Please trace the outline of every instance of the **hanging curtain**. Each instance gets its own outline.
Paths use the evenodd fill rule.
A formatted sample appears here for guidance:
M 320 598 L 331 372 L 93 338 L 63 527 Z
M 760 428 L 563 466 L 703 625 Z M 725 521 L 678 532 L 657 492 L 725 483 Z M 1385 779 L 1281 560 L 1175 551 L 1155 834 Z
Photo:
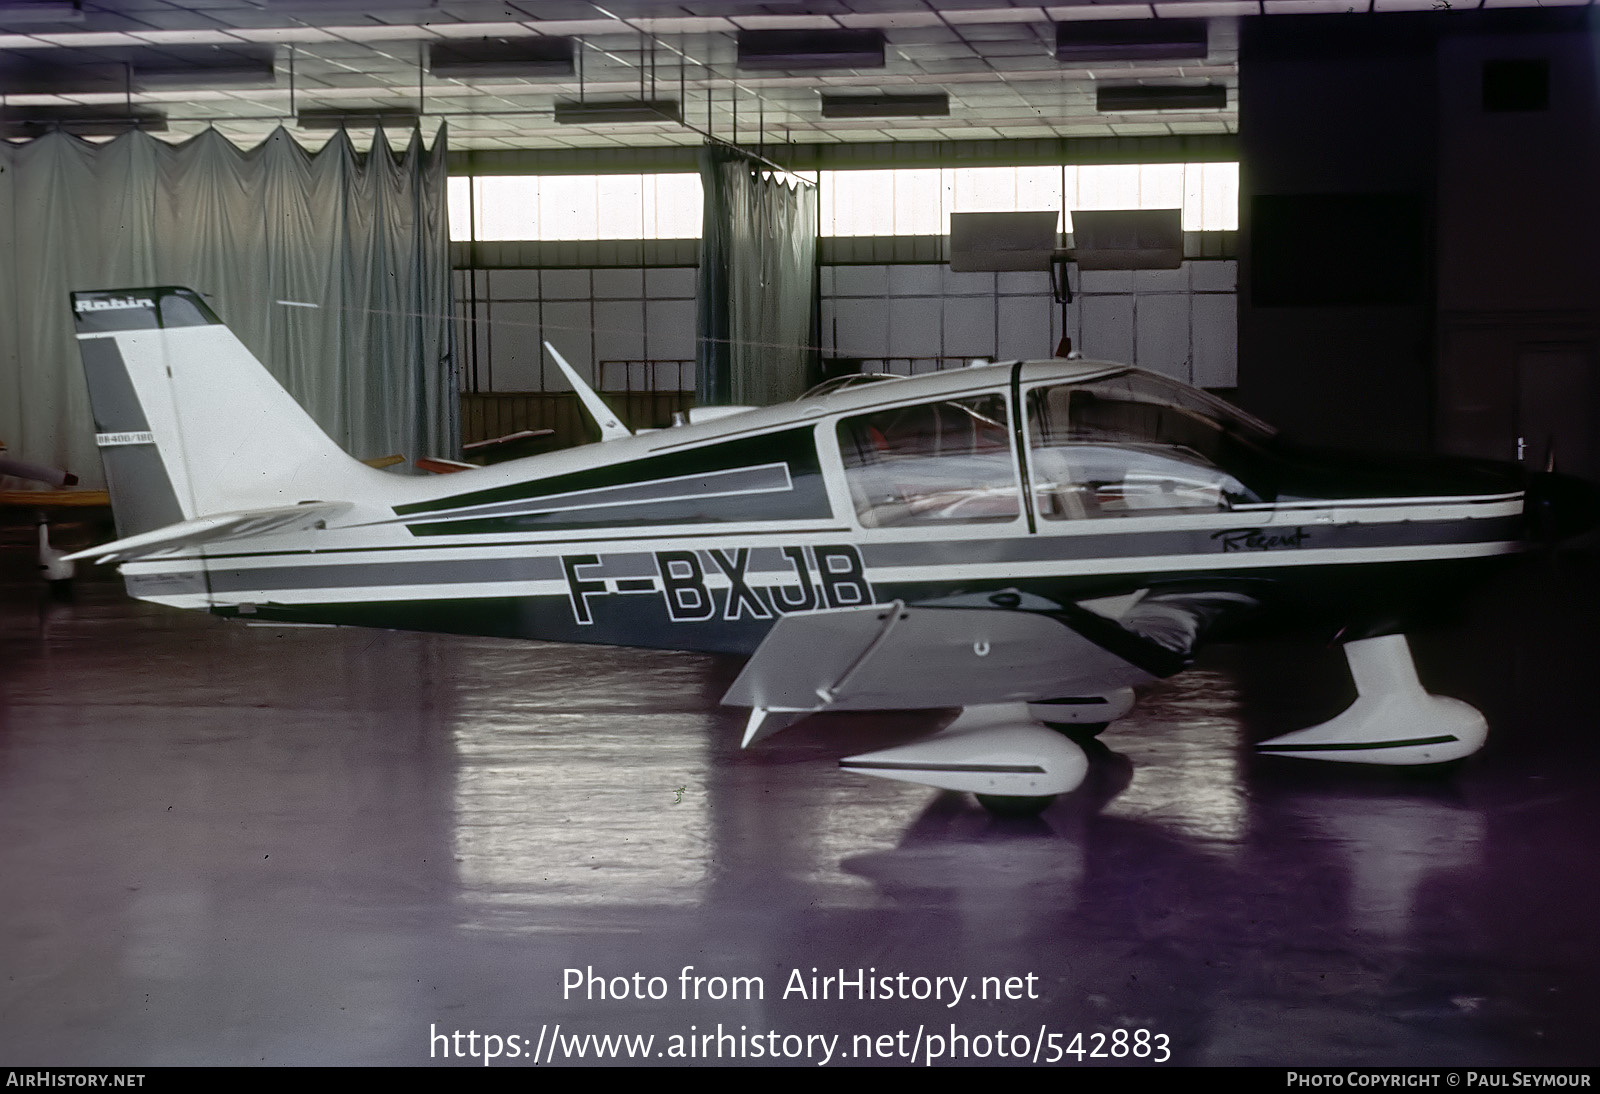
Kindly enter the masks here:
M 336 441 L 355 457 L 455 455 L 459 448 L 446 195 L 446 137 L 442 128 L 430 151 L 416 132 L 403 153 L 394 154 L 380 129 L 369 153 L 359 154 L 343 131 L 313 154 L 281 128 L 254 149 L 241 149 L 213 130 L 174 146 L 136 130 L 99 146 L 59 132 L 17 146 L 0 141 L 0 244 L 13 258 L 0 273 L 0 437 L 18 458 L 67 468 L 95 486 L 101 473 L 68 301 L 70 291 L 182 284 L 203 292 L 214 310 Z
M 697 401 L 702 405 L 765 405 L 798 397 L 815 380 L 816 253 L 817 193 L 814 185 L 765 167 L 737 149 L 710 142 L 702 148 L 700 160 L 704 202 L 697 322 Z

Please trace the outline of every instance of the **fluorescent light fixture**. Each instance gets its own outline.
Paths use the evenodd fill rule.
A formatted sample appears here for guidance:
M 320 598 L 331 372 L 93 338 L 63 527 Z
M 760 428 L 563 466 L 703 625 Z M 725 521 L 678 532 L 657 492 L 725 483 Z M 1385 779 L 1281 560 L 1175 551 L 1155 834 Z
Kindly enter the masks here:
M 167 130 L 166 116 L 161 112 L 141 110 L 131 111 L 85 107 L 37 107 L 23 110 L 13 108 L 0 111 L 0 136 L 8 139 L 40 137 L 53 130 L 59 130 L 82 137 L 115 136 L 136 129 L 160 133 Z
M 1127 61 L 1203 59 L 1208 55 L 1207 22 L 1197 19 L 1141 19 L 1135 20 L 1081 21 L 1056 23 L 1057 61 L 1067 64 L 1082 64 Z
M 429 50 L 429 73 L 438 78 L 471 79 L 489 77 L 535 77 L 572 75 L 575 71 L 573 39 L 566 37 L 531 37 L 511 39 L 456 40 L 430 43 Z
M 680 106 L 677 100 L 656 100 L 624 99 L 620 100 L 571 100 L 557 101 L 554 108 L 554 120 L 561 124 L 610 124 L 644 122 L 681 122 Z
M 72 23 L 83 22 L 85 17 L 79 0 L 59 0 L 55 2 L 48 0 L 23 0 L 23 2 L 10 2 L 0 5 L 0 25 L 23 24 Z
M 310 130 L 329 130 L 345 128 L 365 129 L 370 128 L 414 128 L 420 123 L 420 116 L 415 110 L 402 108 L 388 109 L 359 109 L 349 110 L 333 108 L 329 109 L 303 109 L 298 112 L 296 124 L 298 128 Z
M 1100 86 L 1096 88 L 1096 110 L 1105 113 L 1166 110 L 1194 111 L 1223 110 L 1227 108 L 1227 87 L 1222 84 L 1194 85 L 1154 85 Z
M 838 95 L 822 94 L 821 99 L 823 118 L 924 117 L 949 115 L 949 99 L 946 93 L 912 94 Z
M 744 70 L 773 70 L 843 68 L 884 68 L 884 35 L 880 29 L 801 29 L 797 30 L 741 30 L 737 36 L 738 68 Z

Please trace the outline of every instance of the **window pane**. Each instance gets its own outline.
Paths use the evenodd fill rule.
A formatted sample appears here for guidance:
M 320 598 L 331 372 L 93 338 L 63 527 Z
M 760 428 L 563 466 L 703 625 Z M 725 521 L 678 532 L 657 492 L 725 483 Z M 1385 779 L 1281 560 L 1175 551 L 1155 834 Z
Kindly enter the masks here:
M 658 175 L 587 175 L 493 176 L 450 179 L 449 204 L 452 239 L 469 239 L 468 186 L 474 187 L 479 241 L 699 238 L 702 213 L 701 188 L 698 173 L 675 173 Z
M 471 190 L 474 180 L 466 177 L 452 177 L 447 180 L 447 204 L 450 239 L 454 241 L 470 241 L 473 237 L 470 211 L 471 207 Z
M 1209 163 L 1201 165 L 1203 184 L 1202 198 L 1203 204 L 1202 230 L 1235 230 L 1238 226 L 1238 163 Z
M 894 177 L 897 172 L 889 171 L 824 172 L 825 177 L 831 176 L 833 235 L 894 235 Z
M 1077 208 L 1096 210 L 1139 209 L 1139 165 L 1088 165 L 1079 167 L 1079 190 Z
M 492 176 L 475 179 L 478 229 L 477 239 L 483 241 L 540 239 L 539 203 L 540 176 Z
M 995 394 L 892 409 L 841 420 L 837 430 L 847 478 L 860 523 L 867 527 L 892 527 L 920 524 L 1006 523 L 1020 516 L 1017 481 L 1011 449 L 1005 396 Z
M 646 238 L 644 227 L 643 189 L 644 175 L 600 175 L 595 179 L 598 202 L 593 235 L 585 238 L 618 238 L 637 239 Z
M 947 231 L 942 211 L 942 187 L 941 172 L 936 169 L 921 170 L 902 170 L 894 172 L 894 219 L 893 235 L 940 235 Z
M 680 239 L 695 239 L 701 236 L 703 211 L 703 193 L 700 177 L 696 174 L 665 174 L 653 176 L 656 188 L 654 231 L 646 238 Z
M 594 176 L 557 176 L 542 176 L 539 191 L 540 240 L 577 240 L 598 238 L 598 218 L 597 181 Z
M 1161 209 L 1182 208 L 1184 201 L 1185 164 L 1146 164 L 1139 168 L 1139 202 L 1137 209 Z
M 1260 471 L 1259 439 L 1250 423 L 1231 419 L 1220 404 L 1215 407 L 1183 389 L 1142 373 L 1128 373 L 1082 385 L 1062 385 L 1028 393 L 1029 465 L 1037 511 L 1046 520 L 1139 515 L 1158 510 L 1217 511 L 1228 508 L 1234 500 L 1260 500 L 1223 466 Z

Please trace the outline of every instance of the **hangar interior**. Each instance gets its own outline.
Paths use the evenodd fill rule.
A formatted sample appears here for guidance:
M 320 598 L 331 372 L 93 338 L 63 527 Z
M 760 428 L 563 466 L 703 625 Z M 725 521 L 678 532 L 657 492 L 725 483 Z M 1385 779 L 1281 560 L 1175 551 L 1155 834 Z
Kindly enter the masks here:
M 1488 714 L 1487 750 L 1445 773 L 1311 765 L 1253 755 L 1252 743 L 1337 713 L 1354 693 L 1332 638 L 1207 649 L 1193 669 L 1150 688 L 1096 746 L 1087 784 L 1031 820 L 991 818 L 966 796 L 839 773 L 837 757 L 922 734 L 950 712 L 824 714 L 742 751 L 743 712 L 718 706 L 740 663 L 722 656 L 367 630 L 249 625 L 130 601 L 111 567 L 81 573 L 67 597 L 36 576 L 36 507 L 10 489 L 0 562 L 0 860 L 7 878 L 0 1056 L 17 1065 L 457 1063 L 464 1030 L 528 1046 L 587 1034 L 706 1035 L 706 1063 L 801 1062 L 839 1036 L 834 1062 L 906 1062 L 904 1038 L 941 1029 L 946 1063 L 1019 1064 L 1001 1032 L 1066 1049 L 1057 1064 L 1154 1064 L 1158 1037 L 1174 1064 L 1588 1065 L 1594 1063 L 1597 750 L 1582 682 L 1595 654 L 1593 557 L 1554 551 L 1481 588 L 1462 590 L 1452 618 L 1412 637 L 1424 681 Z M 408 418 L 405 435 L 346 429 L 354 456 L 458 456 L 455 445 L 548 428 L 547 448 L 593 439 L 569 384 L 539 351 L 548 339 L 636 426 L 663 425 L 705 385 L 702 148 L 733 146 L 816 199 L 806 368 L 920 375 L 984 359 L 1050 357 L 1065 335 L 1086 357 L 1125 361 L 1214 392 L 1305 441 L 1381 452 L 1471 455 L 1598 477 L 1600 33 L 1592 3 L 1401 0 L 1211 0 L 1033 5 L 1007 0 L 485 2 L 481 0 L 45 0 L 0 4 L 0 126 L 6 141 L 9 340 L 0 341 L 0 443 L 101 485 L 63 292 L 57 317 L 34 314 L 20 240 L 43 215 L 18 180 L 49 151 L 59 162 L 153 141 L 347 143 L 352 163 L 443 153 L 411 217 L 438 259 L 445 310 L 411 305 L 453 349 L 403 383 L 350 366 L 289 375 L 302 402 Z M 949 214 L 1057 209 L 1067 245 L 1073 210 L 1182 208 L 1182 261 L 1172 269 L 1066 270 L 1074 300 L 1063 309 L 1047 270 L 952 271 Z M 225 209 L 195 204 L 151 230 L 185 252 L 134 268 L 198 283 L 228 321 L 277 304 L 206 251 L 238 250 Z M 826 994 L 810 977 L 860 974 L 970 980 L 967 999 Z M 110 538 L 103 514 L 51 513 L 57 547 Z M 358 316 L 389 306 L 353 297 L 325 313 L 342 363 Z M 116 212 L 65 207 L 53 216 L 112 225 Z M 664 984 L 661 999 L 612 981 L 638 973 Z M 1027 983 L 979 998 L 983 977 Z M 765 1056 L 735 1037 L 775 1031 Z M 63 352 L 35 359 L 31 330 Z

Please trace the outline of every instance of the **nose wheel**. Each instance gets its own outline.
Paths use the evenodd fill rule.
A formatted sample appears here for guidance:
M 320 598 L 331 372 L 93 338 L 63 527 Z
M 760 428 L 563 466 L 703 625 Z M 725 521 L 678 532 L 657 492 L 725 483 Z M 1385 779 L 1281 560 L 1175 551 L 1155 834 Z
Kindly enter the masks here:
M 983 794 L 975 794 L 976 801 L 988 812 L 997 817 L 1030 817 L 1038 815 L 1055 800 L 1056 795 L 1029 796 L 1014 796 Z

